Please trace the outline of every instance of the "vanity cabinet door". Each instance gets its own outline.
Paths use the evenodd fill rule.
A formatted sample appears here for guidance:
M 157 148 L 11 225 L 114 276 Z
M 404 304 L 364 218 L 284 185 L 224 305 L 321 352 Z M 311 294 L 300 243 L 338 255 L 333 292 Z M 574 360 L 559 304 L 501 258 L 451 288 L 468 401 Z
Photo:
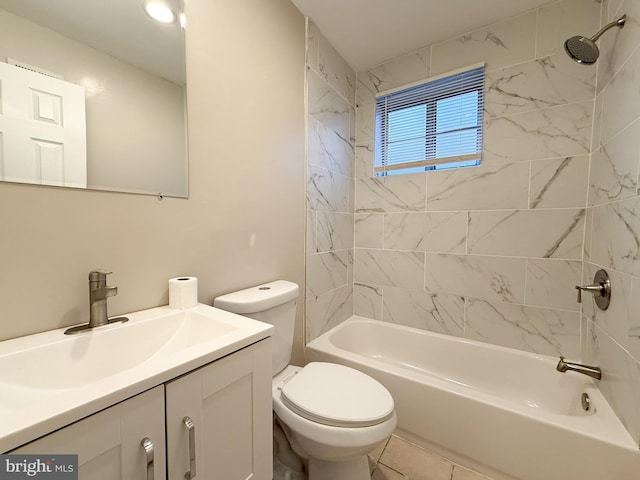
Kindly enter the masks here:
M 153 472 L 156 479 L 165 479 L 164 386 L 159 386 L 95 414 L 23 446 L 9 453 L 32 454 L 79 454 L 79 478 L 83 480 L 144 480 L 148 478 L 147 462 L 148 456 L 141 441 L 147 437 L 153 444 Z
M 166 384 L 168 480 L 180 480 L 192 478 L 195 469 L 195 478 L 211 480 L 272 480 L 272 452 L 271 351 L 271 339 L 266 339 Z

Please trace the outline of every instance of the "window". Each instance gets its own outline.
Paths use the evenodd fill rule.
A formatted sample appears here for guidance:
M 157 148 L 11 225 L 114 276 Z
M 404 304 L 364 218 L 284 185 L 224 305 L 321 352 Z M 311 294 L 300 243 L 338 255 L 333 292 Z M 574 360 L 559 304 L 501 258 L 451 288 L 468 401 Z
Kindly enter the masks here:
M 379 94 L 376 100 L 375 127 L 375 175 L 379 176 L 478 165 L 481 159 L 484 70 L 484 65 L 425 81 L 426 82 Z

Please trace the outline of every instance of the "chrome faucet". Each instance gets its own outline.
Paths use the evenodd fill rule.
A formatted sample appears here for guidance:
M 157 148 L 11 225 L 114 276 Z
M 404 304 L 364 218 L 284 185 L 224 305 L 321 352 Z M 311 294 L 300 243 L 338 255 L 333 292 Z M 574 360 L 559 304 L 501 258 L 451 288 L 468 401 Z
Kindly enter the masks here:
M 117 287 L 111 286 L 107 286 L 106 276 L 112 273 L 102 270 L 93 270 L 89 274 L 90 308 L 90 317 L 88 326 L 91 328 L 108 324 L 107 305 L 107 298 L 117 295 Z
M 107 298 L 117 295 L 117 287 L 111 286 L 107 286 L 106 278 L 111 272 L 100 270 L 94 270 L 89 273 L 90 312 L 89 323 L 70 328 L 65 331 L 65 334 L 73 334 L 92 329 L 93 328 L 117 322 L 125 322 L 129 319 L 125 317 L 118 317 L 109 319 L 107 313 Z
M 561 356 L 559 361 L 555 369 L 560 372 L 573 371 L 589 376 L 598 380 L 601 380 L 602 376 L 601 368 L 592 366 L 569 362 L 565 362 L 564 357 Z

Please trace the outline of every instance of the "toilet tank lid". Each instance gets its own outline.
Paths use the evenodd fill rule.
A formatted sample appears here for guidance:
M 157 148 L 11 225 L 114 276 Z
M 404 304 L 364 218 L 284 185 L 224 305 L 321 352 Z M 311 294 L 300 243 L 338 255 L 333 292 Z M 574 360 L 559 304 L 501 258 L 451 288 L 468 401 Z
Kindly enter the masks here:
M 286 280 L 277 280 L 272 282 L 223 295 L 214 299 L 213 306 L 228 311 L 239 314 L 248 314 L 263 311 L 286 303 L 297 298 L 299 294 L 299 288 L 297 284 Z

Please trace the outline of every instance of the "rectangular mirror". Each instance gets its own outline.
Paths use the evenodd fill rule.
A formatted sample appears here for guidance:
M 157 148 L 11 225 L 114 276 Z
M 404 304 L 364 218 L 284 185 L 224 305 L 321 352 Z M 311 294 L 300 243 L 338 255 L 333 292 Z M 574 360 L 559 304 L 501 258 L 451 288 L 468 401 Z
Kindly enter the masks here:
M 5 181 L 179 197 L 188 197 L 185 60 L 184 56 L 184 22 L 182 0 L 55 0 L 0 0 L 0 148 L 0 180 Z M 157 22 L 145 11 L 146 4 L 159 3 L 170 9 L 168 23 Z

